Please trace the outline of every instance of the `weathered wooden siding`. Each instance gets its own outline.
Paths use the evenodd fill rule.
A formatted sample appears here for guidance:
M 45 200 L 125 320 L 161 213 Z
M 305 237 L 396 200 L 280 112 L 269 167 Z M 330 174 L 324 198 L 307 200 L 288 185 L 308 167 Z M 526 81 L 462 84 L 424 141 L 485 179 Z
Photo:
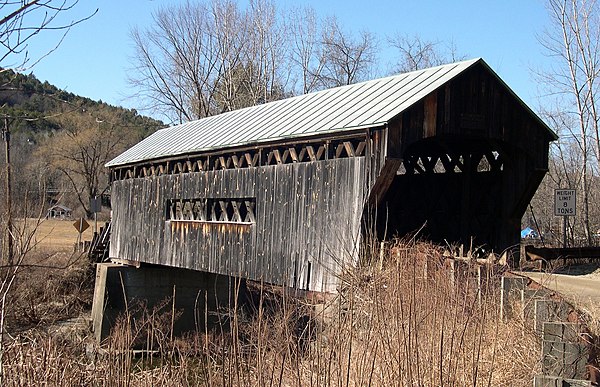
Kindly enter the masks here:
M 548 148 L 553 136 L 541 122 L 510 92 L 508 88 L 482 65 L 476 65 L 428 95 L 405 111 L 390 123 L 388 130 L 387 154 L 402 161 L 407 173 L 400 176 L 389 174 L 393 179 L 382 205 L 386 207 L 393 224 L 387 225 L 402 234 L 418 229 L 427 222 L 423 234 L 438 242 L 449 241 L 468 243 L 472 237 L 477 237 L 479 242 L 487 243 L 500 250 L 518 243 L 521 217 L 548 168 Z M 478 171 L 478 165 L 483 156 L 497 164 L 491 171 Z
M 527 151 L 529 157 L 539 167 L 547 167 L 547 144 L 553 140 L 551 133 L 546 128 L 501 82 L 481 65 L 475 66 L 433 92 L 398 116 L 390 125 L 387 154 L 394 157 L 403 157 L 408 148 L 418 141 L 432 137 L 449 138 L 482 139 L 499 142 Z
M 396 114 L 370 128 L 353 127 L 343 132 L 260 142 L 187 154 L 177 154 L 114 166 L 110 174 L 114 180 L 112 193 L 113 219 L 110 257 L 192 269 L 219 274 L 232 275 L 310 290 L 334 290 L 341 265 L 357 258 L 362 220 L 366 231 L 373 232 L 372 226 L 387 231 L 387 236 L 414 231 L 427 222 L 422 234 L 438 241 L 469 243 L 473 236 L 499 250 L 517 243 L 520 217 L 547 169 L 549 142 L 555 139 L 551 131 L 482 63 L 475 63 L 404 107 Z M 197 200 L 250 200 L 254 206 L 254 221 L 204 221 L 168 218 L 167 203 L 186 200 L 204 206 Z
M 228 275 L 242 276 L 250 279 L 314 290 L 334 290 L 340 266 L 355 259 L 360 238 L 360 222 L 367 189 L 365 163 L 365 157 L 348 158 L 237 169 L 178 174 L 115 181 L 112 186 L 113 220 L 110 256 L 126 260 L 174 266 Z M 166 201 L 199 198 L 256 198 L 255 223 L 191 221 L 171 221 L 167 219 Z

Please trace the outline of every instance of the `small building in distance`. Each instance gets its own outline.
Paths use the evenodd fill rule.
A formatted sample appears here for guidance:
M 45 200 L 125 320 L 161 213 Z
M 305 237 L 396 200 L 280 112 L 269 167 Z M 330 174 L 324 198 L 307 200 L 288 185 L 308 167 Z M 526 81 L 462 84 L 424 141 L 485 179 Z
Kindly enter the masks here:
M 72 218 L 72 209 L 69 208 L 65 206 L 58 204 L 51 206 L 47 211 L 46 215 L 46 219 L 50 219 L 71 220 Z

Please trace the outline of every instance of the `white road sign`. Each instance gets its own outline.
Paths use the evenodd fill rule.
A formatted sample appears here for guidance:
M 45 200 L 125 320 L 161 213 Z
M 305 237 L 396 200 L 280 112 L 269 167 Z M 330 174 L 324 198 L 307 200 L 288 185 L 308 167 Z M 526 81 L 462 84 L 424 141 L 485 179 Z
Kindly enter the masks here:
M 576 189 L 555 189 L 555 216 L 576 216 Z

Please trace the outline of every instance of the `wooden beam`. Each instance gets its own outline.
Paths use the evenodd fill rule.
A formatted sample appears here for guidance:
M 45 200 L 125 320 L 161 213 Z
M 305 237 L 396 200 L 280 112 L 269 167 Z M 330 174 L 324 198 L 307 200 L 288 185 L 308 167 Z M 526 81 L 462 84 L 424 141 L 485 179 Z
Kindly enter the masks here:
M 399 168 L 402 162 L 402 159 L 396 158 L 387 158 L 373 186 L 369 195 L 368 204 L 374 206 L 378 206 L 381 202 L 394 179 Z
M 438 99 L 436 90 L 424 98 L 424 103 L 423 131 L 423 138 L 426 138 L 435 136 L 437 131 L 437 99 Z
M 289 148 L 288 151 L 292 161 L 293 162 L 295 163 L 299 161 L 297 153 L 295 148 Z
M 355 155 L 354 148 L 351 142 L 350 141 L 346 141 L 344 142 L 343 143 L 344 147 L 347 153 L 347 156 L 350 157 L 354 157 Z
M 310 161 L 314 161 L 317 159 L 316 156 L 313 146 L 309 145 L 305 147 L 305 149 L 308 155 Z
M 338 143 L 335 150 L 335 154 L 334 158 L 341 158 L 342 153 L 344 149 L 344 144 L 342 143 Z
M 272 152 L 273 156 L 274 156 L 277 163 L 277 164 L 281 164 L 283 163 L 281 155 L 279 150 L 278 149 L 274 149 Z
M 327 153 L 327 146 L 325 145 L 320 145 L 317 151 L 316 156 L 316 160 L 322 160 L 325 154 L 326 155 Z
M 245 158 L 238 158 L 238 156 L 236 155 L 231 155 L 230 159 L 231 159 L 232 164 L 235 169 L 238 169 L 242 167 L 242 163 L 244 159 Z
M 355 156 L 363 156 L 366 148 L 366 141 L 360 141 L 358 145 L 355 150 Z
M 267 159 L 265 165 L 277 165 L 289 163 L 309 162 L 333 158 L 360 157 L 364 156 L 367 146 L 363 132 L 359 133 L 355 132 L 341 135 L 337 134 L 334 138 L 313 138 L 302 144 L 284 142 L 278 145 L 269 145 L 240 148 L 236 151 L 226 150 L 195 155 L 188 155 L 180 157 L 171 157 L 140 164 L 134 164 L 128 167 L 134 169 L 132 177 L 144 177 L 142 169 L 136 171 L 135 168 L 145 168 L 149 171 L 153 171 L 151 175 L 147 172 L 147 176 L 154 176 L 177 173 L 188 173 L 223 169 L 255 167 L 259 165 L 263 165 L 262 152 L 267 152 Z M 127 167 L 115 168 L 124 172 L 111 174 L 117 180 L 127 177 L 125 172 Z M 333 147 L 329 147 L 333 140 Z

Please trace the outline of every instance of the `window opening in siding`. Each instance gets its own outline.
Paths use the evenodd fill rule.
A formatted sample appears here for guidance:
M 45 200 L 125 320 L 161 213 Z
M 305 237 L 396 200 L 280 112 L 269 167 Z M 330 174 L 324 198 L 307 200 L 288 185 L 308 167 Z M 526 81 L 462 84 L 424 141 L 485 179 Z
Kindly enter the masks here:
M 439 174 L 474 172 L 478 173 L 495 172 L 502 172 L 504 169 L 504 159 L 498 151 L 488 149 L 479 152 L 467 151 L 463 153 L 442 153 L 420 154 L 409 154 L 405 156 L 397 172 L 397 175 Z
M 193 221 L 202 222 L 231 223 L 250 224 L 255 223 L 255 198 L 201 198 L 199 199 L 172 199 L 167 201 L 167 220 L 172 221 Z
M 272 165 L 311 162 L 333 159 L 359 157 L 367 156 L 367 146 L 370 140 L 363 134 L 357 134 L 356 136 L 333 139 L 325 139 L 299 144 L 283 144 L 276 146 L 270 146 L 234 152 L 223 151 L 210 154 L 197 155 L 192 158 L 185 156 L 185 160 L 171 160 L 121 167 L 115 167 L 111 172 L 111 181 L 136 178 L 146 178 L 171 174 L 197 173 L 212 170 L 223 170 L 249 168 Z

